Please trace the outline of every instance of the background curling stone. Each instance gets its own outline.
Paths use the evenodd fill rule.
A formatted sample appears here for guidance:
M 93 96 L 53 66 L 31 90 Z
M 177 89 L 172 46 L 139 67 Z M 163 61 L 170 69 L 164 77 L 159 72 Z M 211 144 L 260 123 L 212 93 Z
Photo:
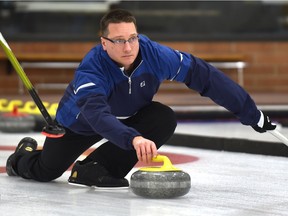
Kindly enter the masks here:
M 32 131 L 35 126 L 35 120 L 33 116 L 27 114 L 19 113 L 17 108 L 16 105 L 11 113 L 2 113 L 0 116 L 0 131 L 5 132 L 15 133 L 28 132 Z
M 191 180 L 189 174 L 178 169 L 173 166 L 170 161 L 168 157 L 160 155 L 152 159 L 155 162 L 163 162 L 163 167 L 147 167 L 141 168 L 135 172 L 131 175 L 130 184 L 132 191 L 137 195 L 148 198 L 173 198 L 177 197 L 182 196 L 188 193 L 191 187 Z
M 46 122 L 39 109 L 35 103 L 34 101 L 27 101 L 22 107 L 18 109 L 19 112 L 28 114 L 32 116 L 33 116 L 34 120 L 34 126 L 33 131 L 40 132 L 41 132 L 46 125 Z M 49 103 L 47 102 L 43 102 L 43 104 L 47 110 L 48 106 L 49 108 Z M 50 113 L 49 113 L 50 115 L 52 114 Z M 47 111 L 49 112 L 48 109 Z

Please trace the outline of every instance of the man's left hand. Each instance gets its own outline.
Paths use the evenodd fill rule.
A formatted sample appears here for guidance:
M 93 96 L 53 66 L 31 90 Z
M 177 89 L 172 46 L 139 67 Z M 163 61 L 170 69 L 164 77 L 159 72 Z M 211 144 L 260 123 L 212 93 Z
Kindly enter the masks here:
M 276 127 L 276 125 L 271 122 L 268 116 L 261 111 L 260 110 L 261 116 L 257 125 L 251 127 L 254 129 L 254 130 L 260 133 L 263 133 L 267 131 L 268 130 L 274 130 Z

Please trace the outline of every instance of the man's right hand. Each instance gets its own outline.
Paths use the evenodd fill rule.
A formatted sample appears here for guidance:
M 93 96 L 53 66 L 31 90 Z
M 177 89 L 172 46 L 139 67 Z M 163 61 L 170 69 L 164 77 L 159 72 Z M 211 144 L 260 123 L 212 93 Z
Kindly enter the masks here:
M 157 152 L 157 148 L 154 142 L 141 136 L 137 136 L 133 138 L 132 143 L 133 146 L 136 151 L 137 156 L 138 160 L 147 164 L 151 162 L 153 157 L 156 157 L 158 153 Z

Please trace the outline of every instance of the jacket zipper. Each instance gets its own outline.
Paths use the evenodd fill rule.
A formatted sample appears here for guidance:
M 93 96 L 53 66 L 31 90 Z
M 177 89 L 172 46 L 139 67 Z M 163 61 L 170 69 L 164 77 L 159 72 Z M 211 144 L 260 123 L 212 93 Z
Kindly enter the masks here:
M 132 83 L 131 76 L 128 77 L 129 91 L 129 96 L 132 92 L 132 89 L 131 85 Z M 132 75 L 132 74 L 131 73 L 131 75 Z
M 128 82 L 129 88 L 128 92 L 130 96 L 132 93 L 132 79 L 131 78 L 133 74 L 138 68 L 142 63 L 143 61 L 142 59 L 141 61 L 138 65 L 133 71 L 130 76 L 127 76 L 124 71 L 124 69 L 122 72 L 124 76 L 128 78 Z

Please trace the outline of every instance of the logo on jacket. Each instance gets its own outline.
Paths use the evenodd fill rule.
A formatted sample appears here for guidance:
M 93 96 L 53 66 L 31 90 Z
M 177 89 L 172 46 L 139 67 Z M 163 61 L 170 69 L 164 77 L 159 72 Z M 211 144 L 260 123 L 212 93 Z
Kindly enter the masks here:
M 141 88 L 145 86 L 145 81 L 142 81 L 140 84 L 140 86 Z

